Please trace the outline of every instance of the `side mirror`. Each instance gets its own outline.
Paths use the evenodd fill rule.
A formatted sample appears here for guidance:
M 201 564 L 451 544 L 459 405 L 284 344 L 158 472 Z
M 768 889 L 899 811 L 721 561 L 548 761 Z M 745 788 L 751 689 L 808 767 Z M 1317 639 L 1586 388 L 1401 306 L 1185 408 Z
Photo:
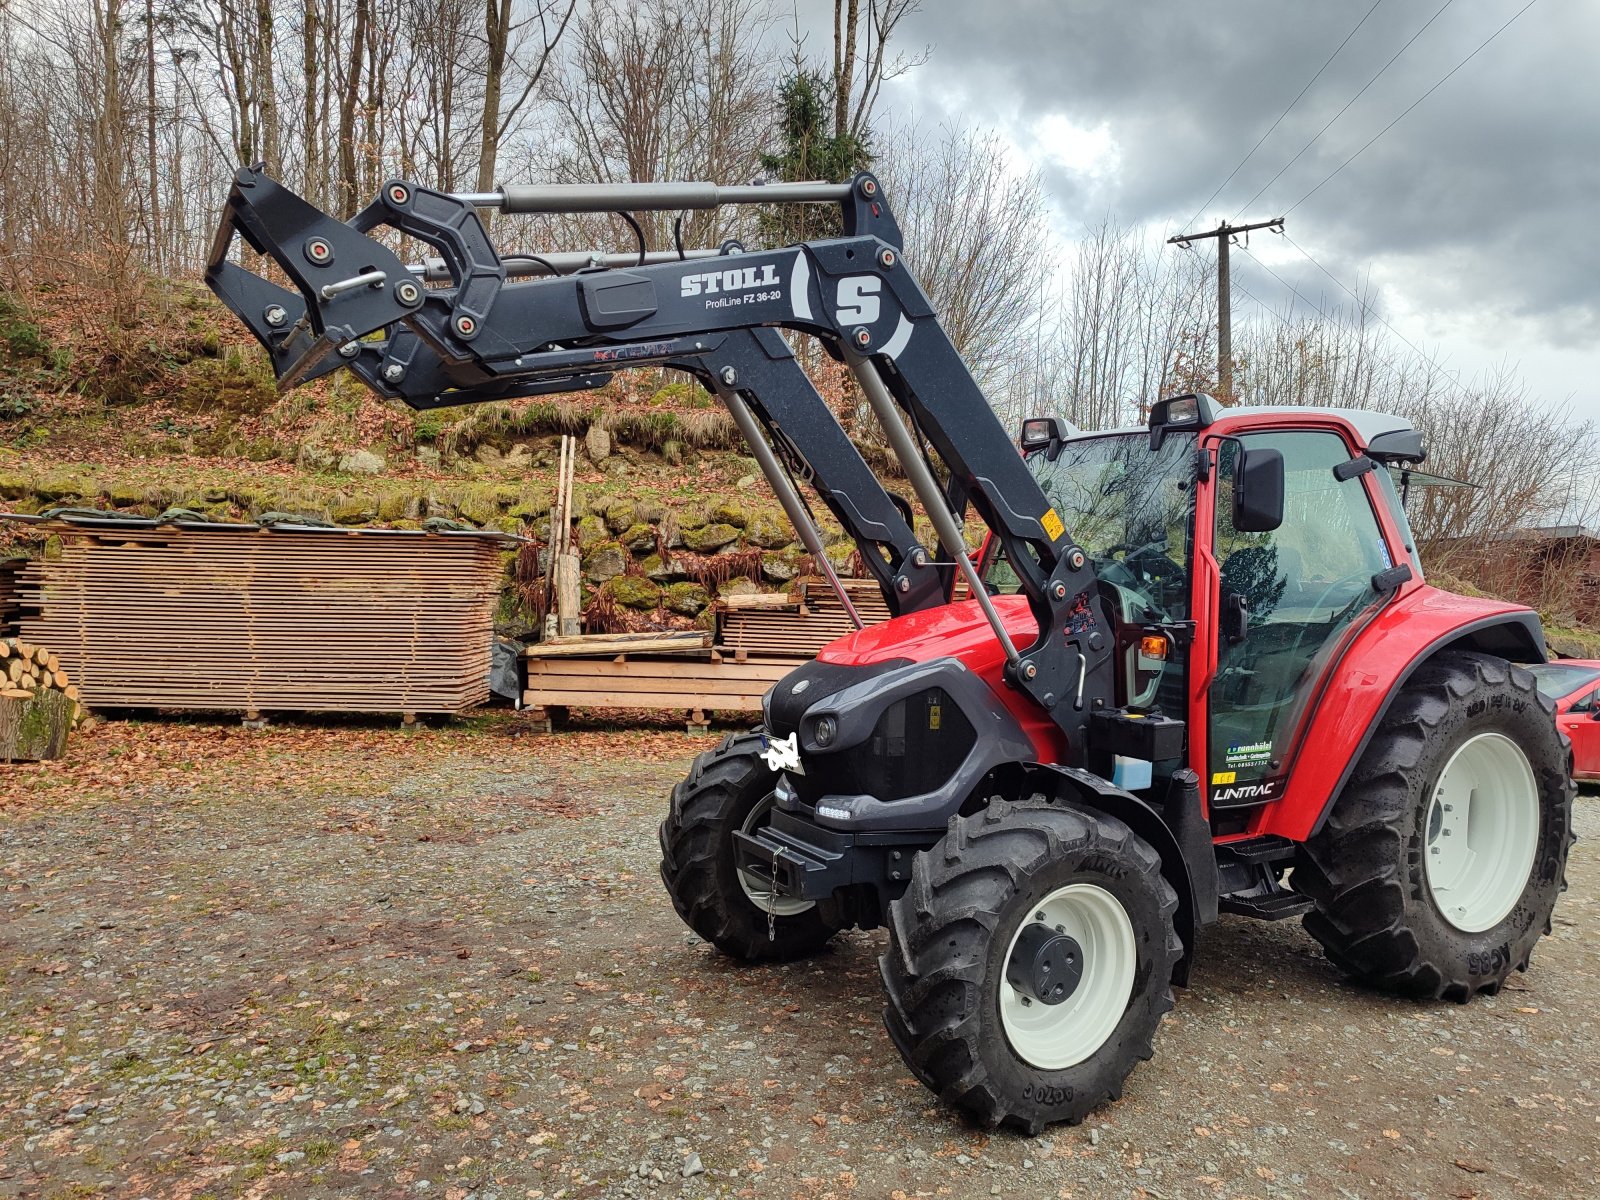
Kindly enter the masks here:
M 1236 531 L 1244 533 L 1264 533 L 1277 529 L 1284 520 L 1285 496 L 1285 473 L 1283 456 L 1280 451 L 1264 447 L 1248 448 L 1240 442 L 1234 468 L 1231 523 Z
M 1600 708 L 1596 708 L 1591 713 L 1590 719 L 1594 721 L 1600 721 Z

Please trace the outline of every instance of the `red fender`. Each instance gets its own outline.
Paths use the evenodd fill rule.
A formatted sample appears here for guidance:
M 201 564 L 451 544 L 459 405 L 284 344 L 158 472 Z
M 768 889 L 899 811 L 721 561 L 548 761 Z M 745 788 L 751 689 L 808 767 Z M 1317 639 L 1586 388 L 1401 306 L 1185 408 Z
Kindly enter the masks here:
M 1317 831 L 1392 701 L 1414 670 L 1438 651 L 1452 647 L 1480 650 L 1516 661 L 1545 661 L 1545 648 L 1537 614 L 1524 607 L 1492 599 L 1465 597 L 1416 583 L 1388 602 L 1358 634 L 1326 676 L 1289 768 L 1287 786 L 1281 798 L 1257 811 L 1246 837 L 1272 833 L 1300 843 Z

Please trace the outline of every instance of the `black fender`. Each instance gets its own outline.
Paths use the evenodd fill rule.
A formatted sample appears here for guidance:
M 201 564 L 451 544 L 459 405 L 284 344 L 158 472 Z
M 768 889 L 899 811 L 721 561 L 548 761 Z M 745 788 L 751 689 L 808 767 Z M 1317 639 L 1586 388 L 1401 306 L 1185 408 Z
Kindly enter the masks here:
M 1188 859 L 1175 833 L 1149 803 L 1103 778 L 1083 769 L 1051 764 L 1034 764 L 1028 768 L 1028 791 L 1036 791 L 1086 806 L 1121 820 L 1158 852 L 1162 863 L 1162 873 L 1177 895 L 1178 905 L 1174 920 L 1176 930 L 1185 950 L 1173 970 L 1172 981 L 1176 986 L 1187 987 L 1195 952 L 1199 921 L 1195 883 Z
M 1438 653 L 1454 650 L 1473 650 L 1503 658 L 1514 663 L 1543 663 L 1549 659 L 1538 615 L 1530 610 L 1503 612 L 1463 624 L 1439 636 L 1419 649 L 1395 676 L 1381 704 L 1325 802 L 1311 831 L 1313 837 L 1320 833 L 1356 767 L 1395 699 L 1418 668 Z

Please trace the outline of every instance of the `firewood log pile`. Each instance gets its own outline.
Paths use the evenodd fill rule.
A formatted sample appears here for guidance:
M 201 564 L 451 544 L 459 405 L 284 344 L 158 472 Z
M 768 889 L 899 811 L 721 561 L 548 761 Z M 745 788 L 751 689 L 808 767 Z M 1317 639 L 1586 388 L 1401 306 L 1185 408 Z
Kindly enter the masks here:
M 0 639 L 0 759 L 30 761 L 60 757 L 71 729 L 89 726 L 93 721 L 79 703 L 79 690 L 62 668 L 59 658 L 47 648 L 16 638 Z

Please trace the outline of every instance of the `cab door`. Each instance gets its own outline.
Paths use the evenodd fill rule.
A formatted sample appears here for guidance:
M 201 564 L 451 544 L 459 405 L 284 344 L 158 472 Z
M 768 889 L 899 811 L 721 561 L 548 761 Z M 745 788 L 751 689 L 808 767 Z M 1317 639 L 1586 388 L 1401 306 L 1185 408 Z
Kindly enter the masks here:
M 1372 578 L 1395 565 L 1373 504 L 1344 438 L 1330 430 L 1252 432 L 1220 441 L 1211 548 L 1218 570 L 1209 609 L 1216 614 L 1216 668 L 1206 695 L 1208 799 L 1214 816 L 1229 809 L 1247 809 L 1279 798 L 1298 752 L 1297 737 L 1321 682 L 1356 630 L 1374 613 L 1383 597 Z M 1241 447 L 1277 449 L 1284 458 L 1285 503 L 1283 524 L 1269 533 L 1248 533 L 1232 528 L 1232 473 Z

